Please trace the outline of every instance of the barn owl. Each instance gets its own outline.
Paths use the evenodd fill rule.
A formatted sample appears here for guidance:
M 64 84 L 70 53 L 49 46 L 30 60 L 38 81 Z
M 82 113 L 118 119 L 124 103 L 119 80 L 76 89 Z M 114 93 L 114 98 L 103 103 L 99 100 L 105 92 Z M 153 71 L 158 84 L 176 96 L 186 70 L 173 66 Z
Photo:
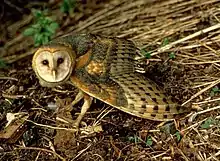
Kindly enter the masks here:
M 166 95 L 162 89 L 158 87 L 155 83 L 138 72 L 136 66 L 137 62 L 136 58 L 138 55 L 136 46 L 132 41 L 121 38 L 111 37 L 105 37 L 89 34 L 81 34 L 77 35 L 72 35 L 57 39 L 44 46 L 40 47 L 34 54 L 32 62 L 32 66 L 42 86 L 49 87 L 53 87 L 65 83 L 70 82 L 79 89 L 79 92 L 72 103 L 72 106 L 84 98 L 84 103 L 81 109 L 81 112 L 74 124 L 78 127 L 84 115 L 91 105 L 93 97 L 107 104 L 132 115 L 139 117 L 157 121 L 164 121 L 173 119 L 178 114 L 186 112 L 188 110 L 172 101 L 171 98 Z

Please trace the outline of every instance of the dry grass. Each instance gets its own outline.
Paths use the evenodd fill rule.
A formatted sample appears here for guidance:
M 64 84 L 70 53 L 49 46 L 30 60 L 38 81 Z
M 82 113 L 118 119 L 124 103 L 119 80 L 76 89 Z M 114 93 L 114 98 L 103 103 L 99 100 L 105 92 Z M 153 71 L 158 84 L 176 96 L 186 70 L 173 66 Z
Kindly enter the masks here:
M 177 99 L 182 105 L 187 105 L 191 108 L 199 108 L 203 110 L 187 117 L 179 122 L 179 132 L 183 137 L 181 141 L 177 141 L 176 135 L 163 132 L 161 132 L 154 122 L 135 118 L 125 114 L 111 111 L 101 104 L 102 109 L 89 113 L 85 120 L 90 120 L 95 125 L 99 123 L 104 125 L 107 124 L 108 130 L 101 135 L 97 135 L 90 137 L 76 138 L 75 146 L 70 152 L 74 153 L 69 157 L 73 160 L 108 160 L 112 159 L 117 160 L 197 160 L 201 161 L 216 160 L 220 160 L 220 156 L 219 103 L 218 93 L 214 95 L 210 95 L 211 91 L 213 87 L 219 87 L 220 79 L 220 46 L 219 42 L 220 38 L 220 0 L 159 0 L 136 0 L 135 2 L 126 0 L 112 0 L 103 4 L 94 9 L 82 10 L 86 16 L 84 17 L 77 14 L 74 19 L 67 19 L 63 24 L 63 30 L 58 32 L 57 36 L 66 35 L 74 33 L 91 33 L 109 36 L 115 36 L 124 37 L 134 40 L 139 48 L 143 48 L 152 54 L 147 75 L 163 86 L 167 92 Z M 28 38 L 21 36 L 15 37 L 12 32 L 13 39 L 9 40 L 1 50 L 4 56 L 4 60 L 10 63 L 16 63 L 26 58 L 33 53 L 33 42 Z M 132 143 L 123 140 L 123 133 L 116 130 L 126 131 L 128 129 L 128 134 L 134 134 L 143 139 L 150 135 L 153 142 L 152 146 L 147 146 L 142 143 Z M 21 78 L 11 75 L 0 76 L 0 83 L 7 86 L 1 88 L 5 93 L 9 87 L 7 81 L 17 82 Z M 65 97 L 65 94 L 57 92 L 48 92 L 44 101 L 48 102 L 52 99 L 54 95 L 58 96 Z M 23 30 L 23 26 L 29 23 L 32 17 L 25 16 L 24 20 L 20 21 L 20 27 L 16 30 Z M 34 94 L 27 96 L 33 99 L 37 98 L 34 104 L 38 107 L 39 103 L 41 97 L 35 97 L 40 93 L 35 91 Z M 212 120 L 209 128 L 200 127 L 206 120 Z M 49 153 L 53 153 L 61 159 L 67 154 L 63 152 L 59 155 L 53 152 L 47 151 Z M 170 60 L 168 54 L 172 52 L 175 52 L 175 59 Z M 165 38 L 169 38 L 169 43 L 164 46 L 162 44 Z M 29 71 L 25 74 L 33 76 L 32 70 L 27 67 Z M 34 82 L 32 86 L 26 89 L 31 91 Z M 0 99 L 6 99 L 6 96 L 1 96 Z M 54 12 L 58 12 L 55 4 Z M 120 115 L 115 118 L 109 114 L 114 115 Z M 30 93 L 23 92 L 23 96 Z M 95 115 L 96 112 L 101 115 Z M 36 149 L 38 152 L 42 149 Z M 120 129 L 115 130 L 116 127 Z

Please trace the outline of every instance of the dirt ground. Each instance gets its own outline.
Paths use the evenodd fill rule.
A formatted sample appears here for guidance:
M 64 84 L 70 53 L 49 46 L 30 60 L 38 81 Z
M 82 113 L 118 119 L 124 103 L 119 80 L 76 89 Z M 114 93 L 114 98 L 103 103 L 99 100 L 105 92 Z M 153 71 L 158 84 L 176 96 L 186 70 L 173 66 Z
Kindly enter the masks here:
M 108 161 L 113 160 L 163 160 L 190 161 L 197 160 L 201 161 L 220 160 L 220 141 L 219 92 L 220 74 L 219 70 L 220 46 L 220 0 L 135 0 L 105 0 L 77 1 L 76 6 L 72 15 L 61 12 L 60 7 L 63 0 L 37 1 L 30 1 L 8 0 L 0 2 L 0 109 L 0 160 L 36 160 L 104 160 Z M 31 67 L 32 56 L 35 49 L 33 39 L 22 34 L 25 29 L 34 22 L 31 12 L 33 8 L 41 10 L 48 8 L 48 16 L 56 20 L 60 26 L 53 39 L 61 36 L 78 33 L 92 33 L 107 36 L 125 37 L 136 42 L 137 47 L 151 53 L 151 57 L 146 60 L 146 77 L 148 77 L 165 89 L 166 93 L 174 98 L 179 104 L 183 104 L 193 110 L 190 114 L 172 122 L 162 123 L 139 118 L 125 113 L 109 106 L 96 99 L 84 118 L 79 133 L 66 126 L 59 126 L 57 117 L 69 117 L 62 111 L 75 97 L 78 91 L 74 86 L 65 85 L 54 88 L 41 87 Z M 79 102 L 73 109 L 71 119 L 76 119 L 83 102 Z M 19 119 L 12 121 L 10 128 L 5 128 L 11 114 L 19 113 Z M 55 111 L 57 107 L 61 108 L 60 112 Z

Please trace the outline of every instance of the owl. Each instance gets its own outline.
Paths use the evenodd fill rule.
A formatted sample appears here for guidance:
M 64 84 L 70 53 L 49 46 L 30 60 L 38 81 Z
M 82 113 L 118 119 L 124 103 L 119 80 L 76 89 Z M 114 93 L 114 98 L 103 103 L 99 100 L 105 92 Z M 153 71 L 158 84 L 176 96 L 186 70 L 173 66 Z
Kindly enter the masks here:
M 45 87 L 52 87 L 69 82 L 79 89 L 79 92 L 72 103 L 72 106 L 84 98 L 84 103 L 81 109 L 81 112 L 75 121 L 75 125 L 78 127 L 84 115 L 91 105 L 93 98 L 97 99 L 109 105 L 132 115 L 142 118 L 158 121 L 164 121 L 173 119 L 178 114 L 189 111 L 187 109 L 172 101 L 170 97 L 166 96 L 163 90 L 157 86 L 154 82 L 147 78 L 139 72 L 140 68 L 138 65 L 137 57 L 139 57 L 138 50 L 133 42 L 122 38 L 112 37 L 106 37 L 90 34 L 80 34 L 78 35 L 71 35 L 57 39 L 44 46 L 40 47 L 35 53 L 33 57 L 32 64 L 33 69 L 39 79 L 40 84 Z

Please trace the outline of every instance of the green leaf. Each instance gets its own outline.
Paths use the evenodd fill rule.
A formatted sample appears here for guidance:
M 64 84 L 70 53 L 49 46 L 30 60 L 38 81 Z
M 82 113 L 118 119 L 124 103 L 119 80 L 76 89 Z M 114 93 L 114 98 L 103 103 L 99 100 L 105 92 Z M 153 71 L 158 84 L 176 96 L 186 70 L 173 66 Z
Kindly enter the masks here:
M 43 16 L 43 12 L 39 10 L 33 9 L 32 12 L 35 18 L 39 18 Z
M 49 37 L 47 36 L 43 36 L 42 40 L 42 44 L 47 44 L 49 41 Z
M 70 1 L 68 0 L 63 0 L 63 2 L 60 9 L 61 9 L 62 12 L 67 13 L 69 12 L 70 8 Z
M 7 66 L 5 62 L 1 59 L 0 60 L 0 70 L 2 68 L 6 68 Z
M 42 33 L 44 34 L 43 35 L 47 37 L 51 37 L 52 36 L 51 32 L 46 31 Z
M 36 30 L 37 29 L 41 29 L 41 24 L 39 23 L 35 23 L 37 24 L 32 24 L 34 25 L 30 26 Z
M 169 39 L 168 38 L 164 38 L 163 43 L 162 41 L 162 46 L 165 46 L 169 44 Z
M 211 125 L 215 123 L 215 120 L 213 118 L 209 118 L 203 122 L 200 126 L 201 128 L 206 129 L 210 128 Z
M 220 92 L 220 89 L 216 86 L 214 87 L 213 87 L 210 93 L 211 96 L 213 96 L 218 93 Z
M 50 24 L 49 27 L 50 28 L 54 30 L 55 31 L 57 31 L 55 30 L 59 28 L 59 24 L 55 22 L 54 22 Z
M 180 141 L 182 137 L 179 131 L 178 131 L 174 134 L 177 138 L 178 143 Z
M 72 14 L 76 6 L 76 0 L 63 0 L 63 2 L 60 8 L 62 12 L 71 14 L 71 12 Z
M 30 28 L 25 29 L 23 33 L 25 36 L 31 36 L 35 34 L 36 30 L 34 28 L 30 27 Z
M 220 91 L 218 87 L 216 86 L 217 87 L 213 87 L 212 90 L 215 94 L 216 93 Z
M 35 34 L 34 36 L 35 44 L 38 44 L 38 46 L 43 44 L 43 35 L 41 34 Z
M 151 57 L 151 53 L 146 51 L 145 49 L 141 49 L 140 51 L 142 55 L 143 55 L 148 59 L 152 58 Z
M 146 140 L 146 145 L 151 146 L 152 146 L 153 142 L 151 136 L 148 136 Z
M 171 52 L 169 55 L 170 60 L 171 59 L 175 59 L 175 57 L 176 57 L 174 52 Z
M 141 142 L 138 136 L 134 135 L 135 136 L 129 136 L 128 139 L 130 142 L 134 142 L 135 144 Z

